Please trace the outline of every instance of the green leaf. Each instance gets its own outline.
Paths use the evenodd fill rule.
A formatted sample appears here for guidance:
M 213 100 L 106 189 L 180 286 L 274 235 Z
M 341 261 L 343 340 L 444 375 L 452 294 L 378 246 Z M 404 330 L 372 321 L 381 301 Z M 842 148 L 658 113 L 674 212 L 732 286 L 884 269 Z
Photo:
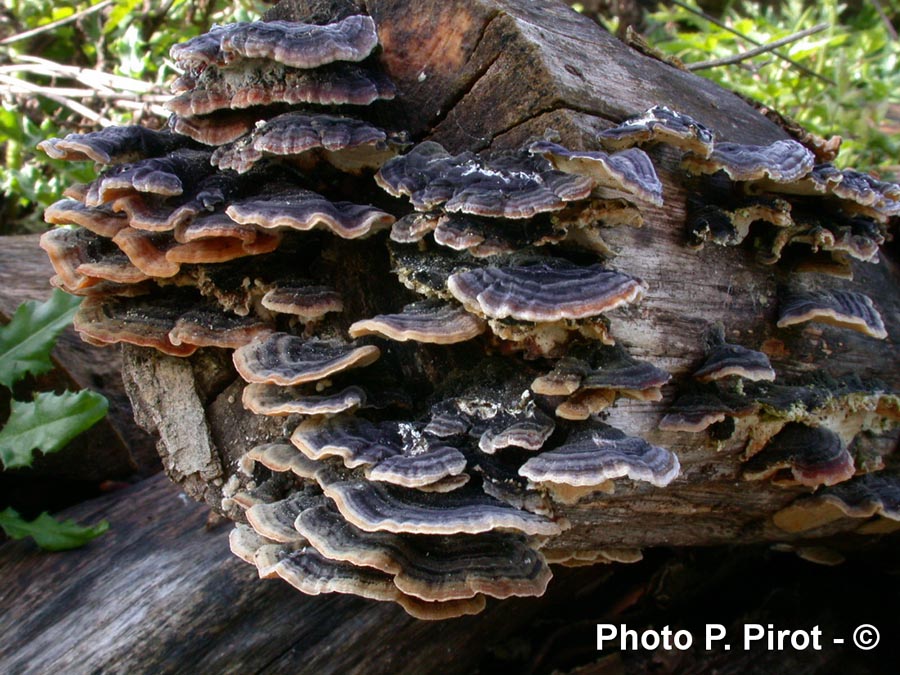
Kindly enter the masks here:
M 60 450 L 73 438 L 103 418 L 108 408 L 108 402 L 102 395 L 88 390 L 76 392 L 65 392 L 60 395 L 50 392 L 37 394 L 32 402 L 12 401 L 9 420 L 0 432 L 0 459 L 6 469 L 18 467 L 30 466 L 33 460 L 33 450 L 38 449 L 46 454 Z
M 104 520 L 94 526 L 80 526 L 74 520 L 58 521 L 45 512 L 41 514 L 32 521 L 27 521 L 17 512 L 10 507 L 0 513 L 0 528 L 12 539 L 22 539 L 31 536 L 40 548 L 51 551 L 61 551 L 80 547 L 107 531 L 110 524 Z
M 119 28 L 124 24 L 127 24 L 132 19 L 136 9 L 141 4 L 141 0 L 121 0 L 114 5 L 109 15 L 109 17 L 103 27 L 103 33 L 108 34 Z
M 0 384 L 10 387 L 28 373 L 38 375 L 54 368 L 49 356 L 57 337 L 71 321 L 81 299 L 66 294 L 55 289 L 50 298 L 45 302 L 40 304 L 35 301 L 30 301 L 20 305 L 9 323 L 0 329 Z

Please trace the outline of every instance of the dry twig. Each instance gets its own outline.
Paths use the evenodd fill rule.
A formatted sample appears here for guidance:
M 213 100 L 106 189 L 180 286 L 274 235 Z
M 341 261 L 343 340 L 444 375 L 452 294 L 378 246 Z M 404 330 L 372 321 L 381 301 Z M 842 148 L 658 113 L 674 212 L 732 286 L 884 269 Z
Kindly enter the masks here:
M 60 64 L 43 58 L 27 55 L 14 55 L 12 64 L 0 66 L 0 96 L 42 96 L 78 113 L 95 124 L 106 126 L 113 124 L 112 120 L 86 106 L 83 102 L 103 100 L 109 108 L 125 110 L 145 109 L 157 116 L 165 118 L 169 113 L 161 104 L 168 98 L 160 87 L 154 84 L 104 71 Z M 74 81 L 85 86 L 79 87 L 36 84 L 32 78 L 48 78 L 52 83 L 61 80 Z
M 4 46 L 16 42 L 28 39 L 40 34 L 51 31 L 59 27 L 73 22 L 83 17 L 94 13 L 108 7 L 113 4 L 113 0 L 104 0 L 104 1 L 56 21 L 8 37 L 0 41 L 0 45 Z
M 764 46 L 762 43 L 738 31 L 715 18 L 684 3 L 679 0 L 672 0 L 673 4 L 719 27 L 756 46 Z M 812 70 L 800 63 L 774 50 L 772 54 L 782 60 L 790 64 L 808 76 L 814 77 L 832 86 L 837 86 L 834 81 Z
M 829 27 L 829 23 L 822 23 L 807 29 L 806 29 L 772 42 L 764 44 L 758 47 L 727 57 L 688 64 L 686 69 L 693 71 L 727 65 L 736 64 L 753 57 L 765 53 L 769 53 L 780 47 L 791 43 L 825 30 Z

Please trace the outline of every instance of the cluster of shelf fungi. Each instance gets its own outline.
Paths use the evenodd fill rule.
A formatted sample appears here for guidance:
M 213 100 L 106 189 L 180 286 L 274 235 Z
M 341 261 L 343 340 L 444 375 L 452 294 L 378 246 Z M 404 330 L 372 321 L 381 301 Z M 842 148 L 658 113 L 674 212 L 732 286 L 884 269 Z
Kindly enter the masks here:
M 232 550 L 266 577 L 280 577 L 307 593 L 340 592 L 396 602 L 417 618 L 444 618 L 482 611 L 487 597 L 540 596 L 551 578 L 550 565 L 639 560 L 639 550 L 574 550 L 554 543 L 568 523 L 554 509 L 631 480 L 661 491 L 680 475 L 677 455 L 607 424 L 605 414 L 621 398 L 658 403 L 671 374 L 617 344 L 613 309 L 638 305 L 653 288 L 618 268 L 603 231 L 642 225 L 645 205 L 663 205 L 663 187 L 644 145 L 664 143 L 683 153 L 681 179 L 692 187 L 685 245 L 738 245 L 751 236 L 762 265 L 776 265 L 789 245 L 801 270 L 848 276 L 852 259 L 874 264 L 891 222 L 900 215 L 900 187 L 830 165 L 835 148 L 783 140 L 764 147 L 720 142 L 700 123 L 660 105 L 597 135 L 598 151 L 569 150 L 547 135 L 514 152 L 452 155 L 435 142 L 413 143 L 402 130 L 388 128 L 394 88 L 372 54 L 379 42 L 374 22 L 364 15 L 325 25 L 273 22 L 224 25 L 174 48 L 171 55 L 185 73 L 175 82 L 169 131 L 123 126 L 42 142 L 51 157 L 105 165 L 92 184 L 73 186 L 45 215 L 56 227 L 41 238 L 55 269 L 54 286 L 84 297 L 75 325 L 85 339 L 99 345 L 127 342 L 184 358 L 199 349 L 232 350 L 247 411 L 275 418 L 282 433 L 246 448 L 220 507 L 239 521 L 231 537 Z M 707 359 L 690 377 L 671 382 L 679 394 L 661 414 L 660 429 L 708 435 L 723 444 L 741 428 L 748 437 L 742 478 L 815 488 L 774 517 L 783 530 L 796 533 L 844 516 L 900 520 L 900 480 L 876 457 L 854 451 L 857 434 L 888 432 L 900 417 L 896 393 L 859 381 L 782 385 L 766 354 L 728 341 L 722 325 L 709 327 Z M 818 320 L 884 340 L 888 335 L 878 309 L 863 292 L 785 290 L 781 298 L 778 327 Z M 447 377 L 424 377 L 450 363 Z

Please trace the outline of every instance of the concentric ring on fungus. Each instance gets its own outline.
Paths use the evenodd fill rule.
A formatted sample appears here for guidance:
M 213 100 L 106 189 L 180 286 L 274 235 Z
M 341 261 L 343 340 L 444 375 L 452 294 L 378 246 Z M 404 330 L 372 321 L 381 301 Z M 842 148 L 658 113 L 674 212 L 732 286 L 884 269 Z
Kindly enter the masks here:
M 323 470 L 315 476 L 326 495 L 334 501 L 339 511 L 347 521 L 367 532 L 383 532 L 444 535 L 461 534 L 475 534 L 497 530 L 512 530 L 528 535 L 554 535 L 563 531 L 560 525 L 542 516 L 518 509 L 485 494 L 464 488 L 447 493 L 430 493 L 391 485 L 359 480 L 343 480 Z
M 539 323 L 593 317 L 622 305 L 634 302 L 642 297 L 646 288 L 640 280 L 626 274 L 606 269 L 599 265 L 584 267 L 543 259 L 538 263 L 526 266 L 477 268 L 468 271 L 455 273 L 448 278 L 447 287 L 451 294 L 473 313 L 493 319 L 514 319 Z
M 680 474 L 680 465 L 676 455 L 665 449 L 652 445 L 640 438 L 631 437 L 612 427 L 601 426 L 572 436 L 565 444 L 529 459 L 519 470 L 519 474 L 536 483 L 552 483 L 579 487 L 600 486 L 609 480 L 624 477 L 637 481 L 646 481 L 657 487 L 665 487 Z
M 233 361 L 238 372 L 245 381 L 252 383 L 269 383 L 281 385 L 294 385 L 323 379 L 330 375 L 351 368 L 370 365 L 380 357 L 380 349 L 371 345 L 353 347 L 334 341 L 315 339 L 308 340 L 285 333 L 275 333 L 261 340 L 257 340 L 236 350 L 233 355 Z
M 361 61 L 369 55 L 379 42 L 374 22 L 369 16 L 353 15 L 333 23 L 322 25 L 282 21 L 236 23 L 215 27 L 208 33 L 175 45 L 170 50 L 170 57 L 184 68 L 201 65 L 215 65 L 224 66 L 242 59 L 265 59 L 297 68 L 310 69 L 336 61 Z
M 869 297 L 859 292 L 833 290 L 816 292 L 794 291 L 787 292 L 781 303 L 777 327 L 782 328 L 810 321 L 816 321 L 854 330 L 878 339 L 886 339 L 888 335 L 882 317 Z
M 303 511 L 295 521 L 295 529 L 326 557 L 376 569 L 394 575 L 394 582 L 401 591 L 427 601 L 444 601 L 473 597 L 479 594 L 499 598 L 542 595 L 552 575 L 542 555 L 530 547 L 520 535 L 502 532 L 479 535 L 429 536 L 408 536 L 382 532 L 368 533 L 348 523 L 332 507 L 322 506 Z
M 445 303 L 430 301 L 425 301 L 406 306 L 401 313 L 379 315 L 370 319 L 358 321 L 350 326 L 349 333 L 351 337 L 355 338 L 367 335 L 380 335 L 395 341 L 410 341 L 438 344 L 452 344 L 466 341 L 478 336 L 486 330 L 485 322 L 460 307 Z
M 853 475 L 882 468 L 881 433 L 900 417 L 897 395 L 868 382 L 826 379 L 855 336 L 791 330 L 779 350 L 768 326 L 774 282 L 797 270 L 758 267 L 817 253 L 847 271 L 853 261 L 877 262 L 900 209 L 900 187 L 848 169 L 818 164 L 838 143 L 780 140 L 757 146 L 728 141 L 785 137 L 759 115 L 728 98 L 717 111 L 704 93 L 690 108 L 708 127 L 660 104 L 639 115 L 646 93 L 616 102 L 582 91 L 578 105 L 550 87 L 525 94 L 554 105 L 523 123 L 510 117 L 502 88 L 475 86 L 459 101 L 444 85 L 445 71 L 417 61 L 428 51 L 396 26 L 399 4 L 366 3 L 375 17 L 355 15 L 323 25 L 270 21 L 219 26 L 171 50 L 181 72 L 173 84 L 168 131 L 116 127 L 41 143 L 50 157 L 105 164 L 93 182 L 70 186 L 44 217 L 57 228 L 42 238 L 56 273 L 51 283 L 86 298 L 76 313 L 75 327 L 92 345 L 125 342 L 192 359 L 173 381 L 172 362 L 129 349 L 126 360 L 133 392 L 151 405 L 182 386 L 205 403 L 196 417 L 162 419 L 167 471 L 237 524 L 229 546 L 264 578 L 281 578 L 306 593 L 341 592 L 398 604 L 415 618 L 440 619 L 483 611 L 487 597 L 540 596 L 550 580 L 549 560 L 569 565 L 641 559 L 637 546 L 684 542 L 684 531 L 749 524 L 749 515 L 692 508 L 692 496 L 743 450 L 741 476 L 817 493 L 783 508 L 773 522 L 787 532 L 835 516 L 897 518 L 897 478 Z M 805 277 L 788 287 L 807 289 L 780 298 L 779 327 L 817 318 L 885 338 L 886 324 L 868 297 Z M 214 478 L 189 463 L 179 439 L 206 432 L 221 463 Z M 504 5 L 499 27 L 516 55 L 547 37 L 521 33 L 516 7 Z M 735 497 L 759 523 L 772 490 L 764 482 Z M 441 38 L 478 27 L 485 8 L 440 20 Z M 803 341 L 813 336 L 835 361 L 809 378 Z M 704 361 L 699 330 L 722 318 L 747 347 L 708 337 Z M 481 103 L 492 105 L 487 127 L 450 109 L 478 113 Z M 664 444 L 675 441 L 692 467 L 680 482 L 681 462 Z M 759 340 L 790 384 L 771 384 L 774 372 Z M 314 2 L 317 21 L 338 5 Z M 684 196 L 688 195 L 686 233 L 679 228 Z M 694 251 L 709 242 L 741 249 Z M 679 527 L 662 522 L 674 503 Z M 867 264 L 867 278 L 884 279 L 883 270 Z M 560 32 L 558 56 L 573 55 Z M 505 56 L 482 79 L 493 83 Z M 708 430 L 708 438 L 670 434 Z M 626 122 L 602 131 L 611 117 Z M 731 128 L 736 138 L 713 139 Z

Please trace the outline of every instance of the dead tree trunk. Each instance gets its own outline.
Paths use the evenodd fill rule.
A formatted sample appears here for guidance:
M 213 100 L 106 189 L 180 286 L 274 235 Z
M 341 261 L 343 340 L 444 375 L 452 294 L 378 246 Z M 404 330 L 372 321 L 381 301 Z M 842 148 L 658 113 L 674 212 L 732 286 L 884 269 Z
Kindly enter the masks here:
M 659 431 L 658 423 L 704 356 L 704 336 L 712 324 L 723 323 L 729 339 L 768 352 L 780 378 L 805 377 L 813 371 L 836 378 L 849 374 L 882 380 L 888 392 L 900 388 L 900 365 L 893 339 L 878 340 L 847 330 L 810 324 L 805 328 L 775 329 L 780 287 L 794 280 L 787 268 L 760 265 L 749 248 L 708 246 L 699 252 L 685 246 L 686 203 L 691 187 L 678 169 L 678 154 L 662 147 L 650 151 L 664 186 L 664 207 L 646 207 L 643 228 L 617 227 L 604 232 L 617 268 L 644 280 L 650 290 L 639 305 L 612 312 L 615 338 L 634 355 L 667 369 L 673 376 L 661 402 L 620 401 L 609 412 L 608 423 L 676 453 L 682 465 L 681 477 L 663 489 L 628 481 L 612 494 L 596 492 L 572 504 L 554 504 L 555 511 L 573 524 L 553 547 L 586 550 L 725 544 L 818 537 L 856 529 L 860 521 L 842 517 L 825 527 L 794 535 L 774 525 L 772 516 L 811 489 L 740 478 L 749 431 L 746 424 L 724 441 L 705 434 Z M 409 129 L 416 140 L 435 139 L 452 152 L 509 149 L 554 131 L 568 148 L 596 148 L 596 133 L 660 103 L 687 114 L 714 131 L 718 140 L 765 145 L 788 134 L 741 99 L 709 82 L 630 49 L 585 17 L 552 0 L 448 0 L 411 3 L 404 0 L 369 0 L 365 2 L 284 0 L 270 17 L 320 21 L 363 11 L 374 17 L 382 47 L 379 58 L 400 92 L 391 106 L 393 127 Z M 244 481 L 237 462 L 250 445 L 283 435 L 282 422 L 255 417 L 241 408 L 241 386 L 227 355 L 209 349 L 183 360 L 143 349 L 127 347 L 124 356 L 127 387 L 140 421 L 158 434 L 166 471 L 191 495 L 221 510 L 224 485 L 234 476 Z M 376 244 L 338 244 L 345 278 L 338 282 L 353 308 L 347 321 L 369 315 L 375 300 L 359 296 L 376 285 L 386 305 L 399 306 L 406 295 L 398 281 L 386 274 L 373 285 L 372 274 L 387 270 L 387 255 L 373 262 Z M 896 248 L 884 250 L 880 264 L 857 265 L 853 281 L 811 277 L 810 286 L 864 291 L 878 304 L 890 336 L 900 335 L 900 302 Z M 447 374 L 441 367 L 419 368 L 416 375 L 437 382 Z M 433 352 L 423 348 L 409 359 L 418 366 L 433 360 Z M 874 443 L 879 454 L 887 454 L 897 437 L 889 435 Z

